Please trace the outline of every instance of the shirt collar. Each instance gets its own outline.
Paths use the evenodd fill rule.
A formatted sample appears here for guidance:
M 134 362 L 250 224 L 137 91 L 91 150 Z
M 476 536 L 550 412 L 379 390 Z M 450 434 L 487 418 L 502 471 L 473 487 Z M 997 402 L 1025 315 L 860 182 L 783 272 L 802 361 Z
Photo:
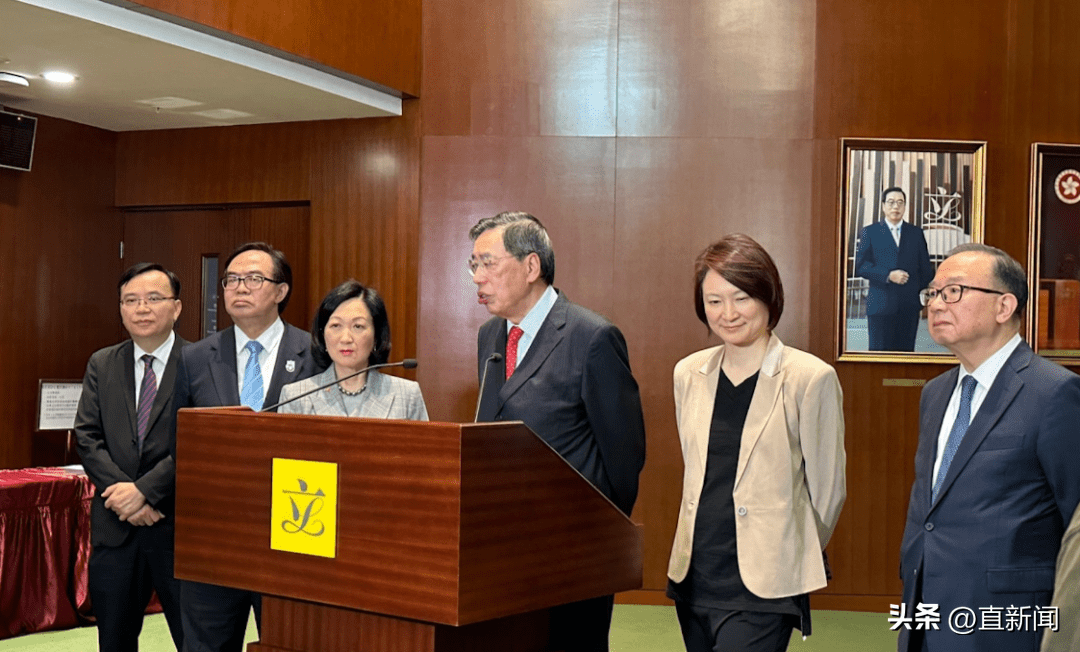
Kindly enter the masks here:
M 134 347 L 134 357 L 137 362 L 145 355 L 149 353 L 153 355 L 155 359 L 163 362 L 167 362 L 175 341 L 175 331 L 170 331 L 169 335 L 165 342 L 152 352 L 148 352 L 142 349 L 138 344 L 133 341 Z
M 973 376 L 979 385 L 986 389 L 990 388 L 1007 360 L 1015 350 L 1022 340 L 1017 333 L 970 374 L 969 375 L 961 364 L 958 385 L 968 375 Z
M 538 301 L 517 326 L 530 338 L 534 338 L 550 311 L 557 299 L 558 295 L 555 289 L 549 285 Z M 507 332 L 514 326 L 507 319 Z
M 263 350 L 268 351 L 272 350 L 272 345 L 280 340 L 284 332 L 284 322 L 278 317 L 261 335 L 254 339 L 262 345 Z M 239 328 L 234 325 L 234 329 L 236 344 L 236 353 L 239 357 L 240 352 L 244 350 L 251 338 L 247 337 L 245 333 Z

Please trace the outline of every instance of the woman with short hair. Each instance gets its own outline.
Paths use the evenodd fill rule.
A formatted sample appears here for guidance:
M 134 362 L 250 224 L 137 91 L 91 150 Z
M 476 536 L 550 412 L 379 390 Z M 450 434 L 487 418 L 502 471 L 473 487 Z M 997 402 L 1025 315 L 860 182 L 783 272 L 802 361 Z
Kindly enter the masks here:
M 786 651 L 793 627 L 810 634 L 809 592 L 826 586 L 828 570 L 823 551 L 835 527 L 845 496 L 844 427 L 840 384 L 832 367 L 813 355 L 784 345 L 773 332 L 784 309 L 783 287 L 775 264 L 767 252 L 750 237 L 734 233 L 707 247 L 696 259 L 694 282 L 696 315 L 722 343 L 690 355 L 676 364 L 674 372 L 676 415 L 684 462 L 682 499 L 669 567 L 668 595 L 674 599 L 687 652 L 730 650 L 757 652 Z
M 369 366 L 387 362 L 391 346 L 390 328 L 384 302 L 375 289 L 350 279 L 331 290 L 323 300 L 316 313 L 312 329 L 312 352 L 317 364 L 328 367 L 319 375 L 287 385 L 281 390 L 279 413 L 329 415 L 374 418 L 427 420 L 428 416 L 419 385 L 413 381 L 382 374 L 377 370 L 370 370 L 335 385 L 287 403 L 290 399 L 355 373 Z

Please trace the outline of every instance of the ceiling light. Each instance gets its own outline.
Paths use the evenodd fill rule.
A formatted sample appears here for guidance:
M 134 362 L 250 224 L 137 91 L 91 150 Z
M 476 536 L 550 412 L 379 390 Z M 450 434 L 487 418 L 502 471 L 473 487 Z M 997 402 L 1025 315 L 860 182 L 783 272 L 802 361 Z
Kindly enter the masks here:
M 75 80 L 75 76 L 69 73 L 60 71 L 49 71 L 42 74 L 43 78 L 51 82 L 58 83 L 70 83 Z
M 227 120 L 250 117 L 254 114 L 225 108 L 221 109 L 216 109 L 194 112 L 193 115 L 197 115 L 217 120 Z
M 176 109 L 187 108 L 201 105 L 202 102 L 175 97 L 160 97 L 143 100 L 137 100 L 134 102 L 148 105 L 157 109 L 175 110 Z
M 28 81 L 24 76 L 6 72 L 0 72 L 0 83 L 7 83 L 26 87 L 30 86 Z

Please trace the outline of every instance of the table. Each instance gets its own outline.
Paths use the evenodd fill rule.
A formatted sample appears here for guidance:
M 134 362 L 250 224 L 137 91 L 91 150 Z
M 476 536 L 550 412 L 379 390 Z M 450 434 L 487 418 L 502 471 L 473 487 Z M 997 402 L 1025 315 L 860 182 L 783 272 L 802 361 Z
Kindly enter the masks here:
M 87 584 L 87 570 L 90 552 L 90 504 L 94 488 L 86 475 L 57 468 L 35 468 L 14 470 L 0 470 L 0 639 L 38 631 L 67 628 L 92 622 Z
M 88 588 L 88 566 L 91 550 L 90 504 L 94 494 L 94 488 L 88 477 L 80 470 L 50 467 L 0 471 L 0 639 L 41 631 L 71 628 L 94 623 Z M 146 613 L 160 613 L 162 609 L 157 597 L 153 595 Z

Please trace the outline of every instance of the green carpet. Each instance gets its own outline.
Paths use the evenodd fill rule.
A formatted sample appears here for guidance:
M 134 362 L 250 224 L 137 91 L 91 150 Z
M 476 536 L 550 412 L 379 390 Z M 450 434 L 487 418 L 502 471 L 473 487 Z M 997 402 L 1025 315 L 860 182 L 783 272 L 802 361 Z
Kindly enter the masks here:
M 793 652 L 893 652 L 896 648 L 896 634 L 888 629 L 887 616 L 883 614 L 828 611 L 813 611 L 814 635 L 804 641 L 796 631 L 789 649 Z M 611 633 L 611 652 L 683 652 L 683 647 L 674 608 L 662 606 L 615 605 Z M 37 634 L 0 641 L 0 652 L 93 652 L 97 649 L 95 628 L 86 627 L 70 630 Z M 173 652 L 174 648 L 163 615 L 146 617 L 140 640 L 140 652 Z M 249 624 L 247 641 L 257 640 L 253 620 Z

